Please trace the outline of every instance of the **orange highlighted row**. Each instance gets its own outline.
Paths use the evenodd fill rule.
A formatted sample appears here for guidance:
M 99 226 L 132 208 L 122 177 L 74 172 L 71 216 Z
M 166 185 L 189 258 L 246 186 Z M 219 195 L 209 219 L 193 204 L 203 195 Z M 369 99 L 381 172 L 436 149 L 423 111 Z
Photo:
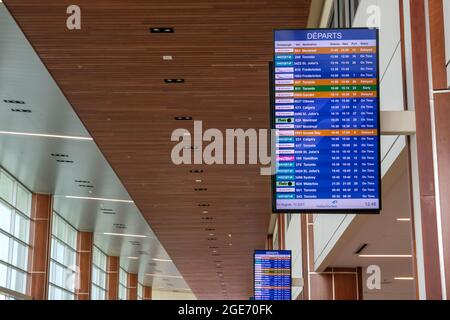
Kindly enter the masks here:
M 376 85 L 378 81 L 374 78 L 370 78 L 364 79 L 365 78 L 358 79 L 360 78 L 356 78 L 354 79 L 329 79 L 307 80 L 295 80 L 294 83 L 295 86 L 322 86 L 331 85 L 329 86 L 338 85 Z
M 341 91 L 343 92 L 335 91 L 330 91 L 328 92 L 298 92 L 294 93 L 294 98 L 302 99 L 325 98 L 377 98 L 377 91 Z
M 369 54 L 376 53 L 378 49 L 374 46 L 372 47 L 345 47 L 335 48 L 331 47 L 309 48 L 295 48 L 294 50 L 294 54 L 354 54 L 352 53 L 359 54 L 365 53 Z
M 326 137 L 343 136 L 377 136 L 378 134 L 378 130 L 376 129 L 368 129 L 366 130 L 362 129 L 359 129 L 355 130 L 296 130 L 295 132 L 295 136 L 298 137 L 313 137 L 322 136 Z

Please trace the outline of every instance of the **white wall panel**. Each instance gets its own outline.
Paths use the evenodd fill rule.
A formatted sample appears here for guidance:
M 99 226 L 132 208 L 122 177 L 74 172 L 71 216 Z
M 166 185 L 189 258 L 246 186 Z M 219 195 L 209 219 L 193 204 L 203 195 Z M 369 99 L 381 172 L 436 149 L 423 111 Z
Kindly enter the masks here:
M 401 64 L 399 2 L 395 0 L 362 0 L 358 9 L 354 22 L 354 27 L 367 27 L 367 23 L 374 8 L 378 8 L 380 15 L 380 48 L 379 52 L 380 60 L 380 92 L 381 96 L 380 100 L 381 110 L 386 111 L 404 110 L 402 73 Z M 320 265 L 331 251 L 336 243 L 354 219 L 354 215 L 338 214 L 340 215 L 316 215 L 314 225 L 314 259 L 316 268 Z M 387 172 L 389 168 L 405 145 L 403 137 L 391 136 L 385 136 L 381 138 L 382 159 L 386 159 L 382 164 L 382 173 Z

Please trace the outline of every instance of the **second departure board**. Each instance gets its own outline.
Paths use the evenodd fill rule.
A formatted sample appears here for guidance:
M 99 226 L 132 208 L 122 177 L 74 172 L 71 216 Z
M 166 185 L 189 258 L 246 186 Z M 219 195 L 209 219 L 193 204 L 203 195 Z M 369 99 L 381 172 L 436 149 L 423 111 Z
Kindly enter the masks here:
M 268 301 L 275 300 L 291 300 L 291 251 L 265 251 L 261 250 L 254 253 L 254 300 L 264 300 Z
M 328 213 L 339 212 L 376 213 L 381 210 L 380 145 L 378 55 L 378 29 L 318 29 L 314 30 L 275 30 L 275 46 L 273 82 L 272 125 L 276 132 L 276 164 L 277 172 L 273 180 L 273 212 L 278 213 Z

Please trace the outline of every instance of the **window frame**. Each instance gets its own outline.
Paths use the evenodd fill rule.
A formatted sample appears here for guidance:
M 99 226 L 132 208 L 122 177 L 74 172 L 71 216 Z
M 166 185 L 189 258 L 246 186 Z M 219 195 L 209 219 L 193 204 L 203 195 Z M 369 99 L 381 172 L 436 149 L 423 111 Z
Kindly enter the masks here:
M 70 271 L 72 278 L 73 276 L 76 282 L 78 275 L 76 270 L 77 266 L 76 264 L 77 254 L 77 242 L 78 230 L 59 214 L 57 211 L 53 210 L 52 213 L 51 239 L 50 244 L 49 269 L 48 285 L 47 300 L 61 300 L 50 296 L 52 289 L 60 290 L 64 293 L 66 297 L 70 296 L 71 300 L 76 300 L 76 283 L 74 286 L 73 291 L 67 288 L 63 287 L 59 284 L 55 283 L 52 278 L 53 267 L 54 265 L 65 270 L 68 274 Z M 73 256 L 73 260 L 75 269 L 70 268 L 71 266 L 65 264 L 66 261 L 63 263 L 57 260 L 57 259 L 54 255 L 56 248 L 52 245 L 55 243 L 59 243 L 64 249 L 64 255 L 63 260 L 65 260 L 65 256 L 66 252 L 70 252 Z M 61 223 L 62 222 L 66 228 L 71 229 L 71 231 L 75 233 L 75 239 L 74 246 L 66 241 L 66 239 L 61 239 L 55 230 L 55 223 Z
M 0 266 L 5 269 L 4 281 L 1 285 L 5 288 L 20 295 L 26 295 L 28 292 L 28 286 L 30 275 L 30 263 L 29 258 L 31 246 L 32 206 L 33 193 L 21 182 L 2 167 L 0 165 L 0 185 L 4 179 L 10 181 L 10 198 L 5 198 L 0 192 L 0 205 L 8 212 L 9 218 L 9 225 L 4 228 L 0 228 L 0 234 L 5 241 L 6 248 L 4 258 L 0 257 Z M 27 202 L 25 212 L 19 203 L 19 189 L 23 190 L 27 198 Z M 1 295 L 3 299 L 14 299 L 14 297 Z M 25 222 L 25 228 L 20 224 Z

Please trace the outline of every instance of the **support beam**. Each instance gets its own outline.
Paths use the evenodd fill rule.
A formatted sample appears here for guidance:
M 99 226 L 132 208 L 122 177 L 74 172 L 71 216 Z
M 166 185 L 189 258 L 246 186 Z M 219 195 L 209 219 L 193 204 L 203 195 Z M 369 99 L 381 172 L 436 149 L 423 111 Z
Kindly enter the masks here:
M 133 273 L 128 273 L 127 282 L 127 300 L 137 300 L 137 287 L 138 279 L 137 274 Z
M 108 256 L 107 259 L 107 300 L 118 300 L 119 275 L 119 257 Z
M 152 287 L 147 286 L 143 286 L 143 295 L 142 300 L 152 300 Z
M 32 298 L 34 300 L 45 300 L 47 296 L 48 268 L 49 263 L 50 245 L 52 202 L 51 196 L 47 195 L 34 194 L 32 198 L 31 225 L 30 241 L 29 262 L 30 277 L 29 278 L 28 293 Z
M 90 300 L 91 286 L 92 253 L 93 243 L 93 232 L 78 232 L 77 245 L 77 267 L 79 268 L 78 281 L 79 287 L 76 291 L 76 300 Z

